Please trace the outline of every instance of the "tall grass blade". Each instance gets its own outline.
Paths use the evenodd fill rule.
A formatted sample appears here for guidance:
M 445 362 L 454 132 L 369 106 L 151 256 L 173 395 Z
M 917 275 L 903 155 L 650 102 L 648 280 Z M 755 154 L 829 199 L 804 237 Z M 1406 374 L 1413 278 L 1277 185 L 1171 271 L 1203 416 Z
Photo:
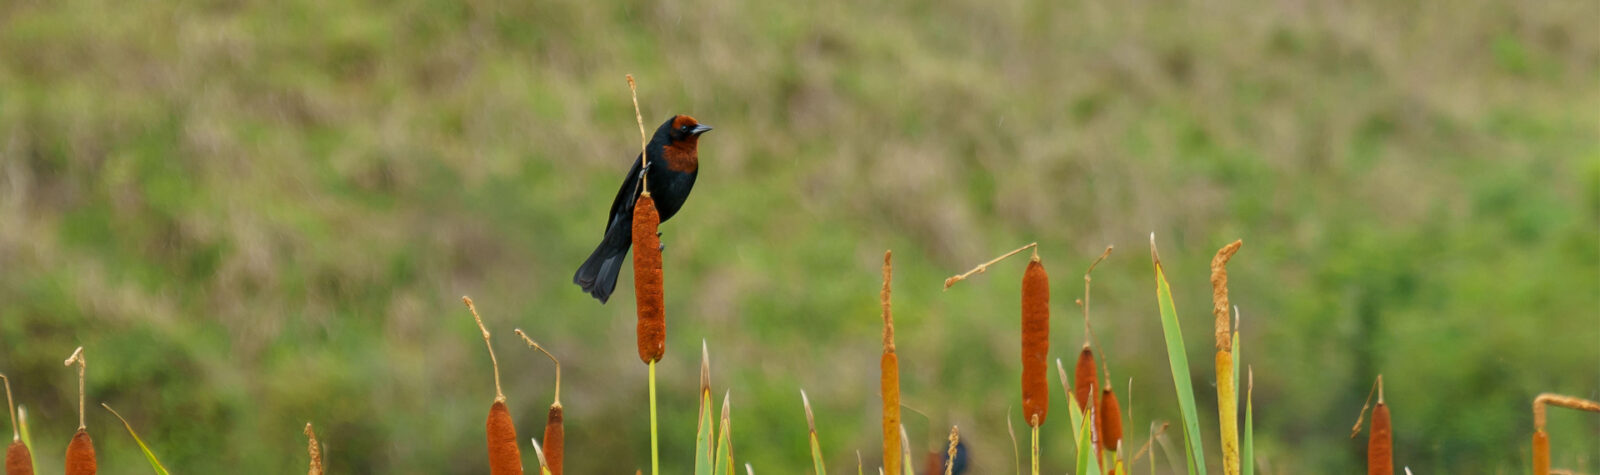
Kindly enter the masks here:
M 1206 470 L 1198 422 L 1194 391 L 1188 380 L 1190 372 L 1179 323 L 1172 299 L 1172 294 L 1157 253 L 1152 232 L 1151 239 L 1151 250 L 1154 263 L 1157 288 L 1157 295 L 1164 336 L 1184 427 L 1184 443 L 1188 474 L 1205 474 Z
M 1254 475 L 1253 432 L 1253 367 L 1247 374 L 1247 386 L 1245 406 L 1245 425 L 1243 429 L 1243 435 L 1241 453 L 1241 475 Z M 1236 342 L 1235 351 L 1239 348 Z
M 715 423 L 713 419 L 713 404 L 709 381 L 709 357 L 705 342 L 703 340 L 702 355 L 700 397 L 700 405 L 694 457 L 694 475 L 714 475 L 714 449 L 713 444 L 715 428 Z
M 133 438 L 145 456 L 155 472 L 159 475 L 169 475 L 168 471 L 161 463 L 153 453 L 137 434 L 127 421 L 107 404 L 102 403 L 101 405 L 119 419 Z
M 806 414 L 809 432 L 809 439 L 811 451 L 811 455 L 816 475 L 826 475 L 825 465 L 817 434 L 814 416 L 809 400 L 804 390 L 801 390 L 802 400 Z
M 1086 414 L 1077 409 L 1076 401 L 1069 398 L 1069 402 L 1073 407 L 1073 413 L 1086 422 L 1078 425 L 1075 436 L 1077 444 L 1077 474 L 1082 475 L 1098 475 L 1102 473 L 1097 459 L 1094 440 L 1091 434 L 1092 428 L 1092 411 Z
M 20 431 L 22 441 L 31 453 L 34 448 L 28 423 L 27 412 L 24 406 L 20 405 L 17 408 L 17 424 Z
M 717 439 L 716 454 L 713 460 L 716 467 L 715 475 L 733 475 L 735 467 L 731 453 L 731 434 L 730 409 L 731 391 L 725 394 L 722 407 L 719 433 Z

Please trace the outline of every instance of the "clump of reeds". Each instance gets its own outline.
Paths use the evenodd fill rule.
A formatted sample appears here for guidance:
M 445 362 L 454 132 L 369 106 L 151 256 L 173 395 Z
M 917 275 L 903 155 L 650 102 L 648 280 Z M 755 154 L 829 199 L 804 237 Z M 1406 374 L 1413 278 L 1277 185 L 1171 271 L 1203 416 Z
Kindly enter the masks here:
M 530 338 L 520 329 L 514 329 L 514 333 L 523 339 L 529 347 L 537 350 L 549 358 L 555 366 L 555 381 L 553 401 L 548 412 L 547 419 L 543 435 L 543 441 L 540 447 L 540 456 L 544 465 L 552 475 L 562 475 L 564 465 L 564 409 L 560 400 L 561 374 L 561 366 L 558 360 L 548 351 Z
M 0 373 L 0 382 L 4 383 L 8 406 L 8 415 L 13 427 L 13 441 L 8 447 L 5 458 L 5 465 L 6 475 L 33 475 L 33 466 L 30 449 L 22 442 L 16 411 L 8 378 Z
M 1224 470 L 1227 475 L 1238 475 L 1240 471 L 1237 407 L 1238 403 L 1232 343 L 1233 339 L 1228 289 L 1228 277 L 1226 264 L 1242 245 L 1241 239 L 1220 248 L 1211 262 L 1211 284 L 1213 288 L 1213 305 L 1216 355 L 1215 359 L 1217 383 L 1219 424 L 1220 428 Z
M 880 379 L 883 413 L 882 421 L 884 473 L 896 475 L 903 473 L 900 406 L 899 368 L 894 339 L 894 329 L 890 303 L 892 272 L 891 251 L 885 251 L 882 272 L 883 277 L 880 298 L 883 325 L 882 342 L 883 350 L 880 360 Z
M 1535 475 L 1549 475 L 1551 471 L 1551 463 L 1549 449 L 1549 437 L 1545 430 L 1547 419 L 1547 406 L 1551 405 L 1589 412 L 1600 412 L 1600 402 L 1592 401 L 1574 397 L 1550 393 L 1543 393 L 1536 397 L 1533 404 L 1533 412 L 1535 431 L 1533 438 L 1533 463 Z
M 491 475 L 519 475 L 523 473 L 521 457 L 513 420 L 505 403 L 506 399 L 501 388 L 498 364 L 490 342 L 490 334 L 486 329 L 470 297 L 462 296 L 463 301 L 471 313 L 480 331 L 490 356 L 493 369 L 496 392 L 486 421 L 486 433 Z
M 323 466 L 323 461 L 320 444 L 316 438 L 311 421 L 307 423 L 303 431 L 308 439 L 307 448 L 310 462 L 309 465 L 308 475 L 323 475 L 324 471 Z
M 78 347 L 70 357 L 63 362 L 65 366 L 77 365 L 79 381 L 79 413 L 80 423 L 76 432 L 70 442 L 66 453 L 65 464 L 65 474 L 70 475 L 94 475 L 97 471 L 97 462 L 91 437 L 86 429 L 84 404 L 86 399 L 85 387 L 86 360 L 83 354 L 83 347 Z

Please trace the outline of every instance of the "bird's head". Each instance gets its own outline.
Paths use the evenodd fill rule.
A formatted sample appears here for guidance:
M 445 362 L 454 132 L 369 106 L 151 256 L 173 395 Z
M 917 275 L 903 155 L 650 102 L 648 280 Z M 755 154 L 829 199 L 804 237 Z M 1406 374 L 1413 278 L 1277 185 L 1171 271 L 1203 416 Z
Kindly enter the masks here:
M 674 171 L 692 173 L 698 170 L 698 159 L 697 148 L 699 136 L 713 128 L 699 123 L 693 118 L 687 115 L 674 115 L 660 126 L 651 142 L 652 146 L 661 145 L 662 158 L 666 160 L 668 168 Z
M 687 115 L 675 115 L 662 124 L 656 132 L 656 139 L 664 139 L 667 144 L 692 146 L 696 144 L 700 135 L 711 130 L 712 127 L 702 124 L 692 117 Z

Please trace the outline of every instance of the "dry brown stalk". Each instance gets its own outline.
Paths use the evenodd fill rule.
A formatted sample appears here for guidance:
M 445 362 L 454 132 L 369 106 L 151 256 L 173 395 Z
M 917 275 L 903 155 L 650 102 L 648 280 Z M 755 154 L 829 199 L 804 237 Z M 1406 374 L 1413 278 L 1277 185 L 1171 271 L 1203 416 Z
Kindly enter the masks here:
M 944 285 L 944 289 L 947 290 L 956 283 L 966 279 L 973 275 L 984 273 L 988 267 L 1023 251 L 1036 248 L 1037 242 L 1026 245 L 995 258 L 976 267 L 964 273 L 946 279 Z
M 1021 333 L 1022 363 L 1022 405 L 1024 418 L 1042 425 L 1047 417 L 1049 401 L 1046 373 L 1048 365 L 1049 341 L 1049 277 L 1036 252 L 1026 268 L 1022 284 L 1022 329 Z
M 880 382 L 883 401 L 883 416 L 882 420 L 884 464 L 887 473 L 898 475 L 902 473 L 903 464 L 901 446 L 900 391 L 898 373 L 898 360 L 893 338 L 894 332 L 890 302 L 892 273 L 891 251 L 886 250 L 882 269 L 883 281 L 880 296 L 883 325 L 883 351 L 880 361 Z
M 79 387 L 79 415 L 80 423 L 77 431 L 68 446 L 65 463 L 65 474 L 70 475 L 94 475 L 97 471 L 97 463 L 92 440 L 86 430 L 84 407 L 85 398 L 85 382 L 86 362 L 82 347 L 78 347 L 70 357 L 64 362 L 64 366 L 78 365 Z
M 323 466 L 323 462 L 320 445 L 314 432 L 312 423 L 308 422 L 304 429 L 304 433 L 308 438 L 308 452 L 310 460 L 308 475 L 323 475 L 324 471 Z
M 562 475 L 564 465 L 564 409 L 560 402 L 561 368 L 559 361 L 550 352 L 527 336 L 521 329 L 514 329 L 514 333 L 524 340 L 529 347 L 537 350 L 549 358 L 555 366 L 555 373 L 554 400 L 548 412 L 544 433 L 542 446 L 536 446 L 539 450 L 541 459 L 552 475 Z

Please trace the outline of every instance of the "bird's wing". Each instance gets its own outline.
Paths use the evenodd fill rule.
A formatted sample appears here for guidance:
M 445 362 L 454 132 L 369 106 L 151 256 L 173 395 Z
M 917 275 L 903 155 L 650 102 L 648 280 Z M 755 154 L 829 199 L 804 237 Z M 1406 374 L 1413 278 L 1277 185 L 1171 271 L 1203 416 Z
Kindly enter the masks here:
M 614 226 L 631 226 L 632 213 L 638 194 L 639 181 L 642 170 L 642 154 L 635 162 L 622 183 L 617 195 L 614 200 L 609 215 L 606 230 L 608 235 Z

